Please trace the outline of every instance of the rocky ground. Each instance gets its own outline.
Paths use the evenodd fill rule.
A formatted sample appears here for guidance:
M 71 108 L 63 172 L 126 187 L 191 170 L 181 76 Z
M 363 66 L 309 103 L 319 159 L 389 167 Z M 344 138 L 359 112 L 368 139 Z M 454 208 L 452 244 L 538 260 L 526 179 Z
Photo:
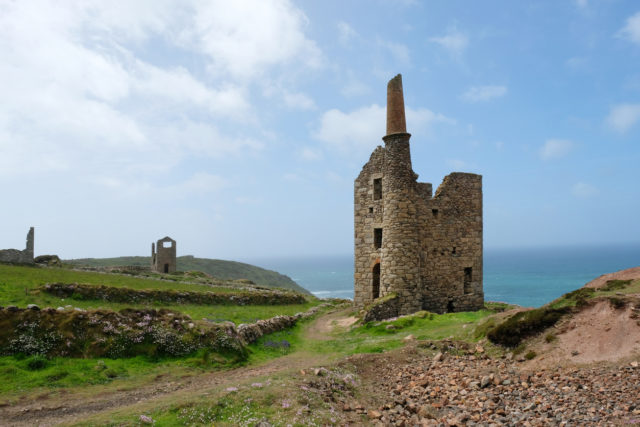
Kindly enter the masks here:
M 640 368 L 637 359 L 615 365 L 602 364 L 583 367 L 558 367 L 535 370 L 526 369 L 523 364 L 508 357 L 493 358 L 486 356 L 481 346 L 465 349 L 465 344 L 444 343 L 444 348 L 431 344 L 437 353 L 433 356 L 415 346 L 404 350 L 406 358 L 390 361 L 377 355 L 368 361 L 361 360 L 354 364 L 360 368 L 363 384 L 371 381 L 369 393 L 378 395 L 378 400 L 364 404 L 356 400 L 343 404 L 344 423 L 357 423 L 358 416 L 374 425 L 420 426 L 438 425 L 442 426 L 459 425 L 508 425 L 531 426 L 554 425 L 580 426 L 589 425 L 627 425 L 640 424 Z

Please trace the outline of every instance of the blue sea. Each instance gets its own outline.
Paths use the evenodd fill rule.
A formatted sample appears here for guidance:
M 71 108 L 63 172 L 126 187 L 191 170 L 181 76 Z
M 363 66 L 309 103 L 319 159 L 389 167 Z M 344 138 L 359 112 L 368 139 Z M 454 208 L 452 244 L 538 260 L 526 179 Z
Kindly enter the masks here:
M 632 267 L 640 266 L 640 244 L 608 246 L 539 248 L 523 249 L 486 249 L 484 255 L 484 281 L 485 301 L 501 301 L 529 307 L 537 307 L 581 286 L 600 275 Z M 288 275 L 300 285 L 319 297 L 353 298 L 353 255 L 337 256 L 301 257 L 252 259 L 247 262 Z

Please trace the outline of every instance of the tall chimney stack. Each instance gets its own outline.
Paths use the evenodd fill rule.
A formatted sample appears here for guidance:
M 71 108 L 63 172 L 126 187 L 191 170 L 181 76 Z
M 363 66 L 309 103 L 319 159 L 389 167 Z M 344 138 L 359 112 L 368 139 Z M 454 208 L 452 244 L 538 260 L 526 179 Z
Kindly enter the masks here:
M 406 125 L 404 104 L 402 82 L 402 77 L 400 73 L 388 82 L 387 91 L 387 124 L 386 135 L 389 135 L 401 133 L 406 133 Z

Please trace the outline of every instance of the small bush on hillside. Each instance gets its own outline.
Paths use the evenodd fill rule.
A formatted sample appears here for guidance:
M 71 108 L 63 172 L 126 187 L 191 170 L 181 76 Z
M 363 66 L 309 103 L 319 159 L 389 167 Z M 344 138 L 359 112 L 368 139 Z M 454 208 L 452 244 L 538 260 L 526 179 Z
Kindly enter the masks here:
M 610 297 L 608 298 L 611 306 L 615 309 L 621 309 L 625 307 L 626 305 L 626 303 L 624 299 L 614 297 Z
M 604 287 L 600 288 L 599 290 L 604 292 L 624 289 L 626 287 L 631 284 L 632 280 L 609 280 Z
M 534 335 L 555 324 L 562 316 L 568 312 L 567 308 L 556 309 L 544 307 L 536 309 L 517 313 L 507 319 L 502 323 L 488 331 L 487 336 L 493 343 L 499 344 L 508 347 L 515 347 L 524 339 Z
M 484 337 L 487 335 L 488 331 L 496 327 L 496 320 L 494 317 L 490 317 L 490 318 L 483 322 L 478 325 L 475 329 L 474 333 L 474 337 L 477 339 Z
M 47 366 L 48 362 L 46 358 L 42 356 L 38 355 L 29 358 L 26 363 L 28 369 L 33 371 L 38 370 L 44 369 Z
M 557 338 L 555 334 L 551 333 L 550 333 L 545 336 L 545 341 L 548 343 L 550 343 L 556 340 Z
M 570 300 L 576 301 L 589 298 L 596 292 L 593 288 L 581 288 L 576 290 L 575 290 L 564 295 L 564 298 Z
M 524 357 L 528 360 L 531 360 L 537 356 L 537 353 L 535 351 L 531 350 L 527 352 Z

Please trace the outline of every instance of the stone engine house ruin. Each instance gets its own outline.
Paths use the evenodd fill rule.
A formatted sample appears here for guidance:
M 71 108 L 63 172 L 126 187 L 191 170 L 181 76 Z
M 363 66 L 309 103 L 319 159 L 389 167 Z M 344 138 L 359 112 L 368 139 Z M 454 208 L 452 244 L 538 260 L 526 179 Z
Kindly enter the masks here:
M 483 283 L 483 259 L 482 176 L 475 174 L 454 172 L 445 177 L 433 196 L 431 183 L 417 182 L 418 175 L 412 170 L 410 151 L 410 134 L 406 132 L 403 92 L 401 74 L 388 82 L 387 93 L 387 134 L 383 137 L 384 145 L 376 148 L 354 183 L 355 254 L 354 299 L 355 306 L 362 307 L 394 292 L 392 315 L 408 314 L 421 310 L 428 310 L 436 313 L 478 310 L 484 305 Z
M 10 249 L 0 250 L 0 262 L 14 263 L 19 264 L 34 264 L 34 227 L 30 227 L 26 240 L 26 246 L 25 250 Z
M 151 270 L 160 273 L 172 273 L 176 271 L 176 241 L 167 236 L 157 241 L 157 244 L 152 243 L 151 266 Z

